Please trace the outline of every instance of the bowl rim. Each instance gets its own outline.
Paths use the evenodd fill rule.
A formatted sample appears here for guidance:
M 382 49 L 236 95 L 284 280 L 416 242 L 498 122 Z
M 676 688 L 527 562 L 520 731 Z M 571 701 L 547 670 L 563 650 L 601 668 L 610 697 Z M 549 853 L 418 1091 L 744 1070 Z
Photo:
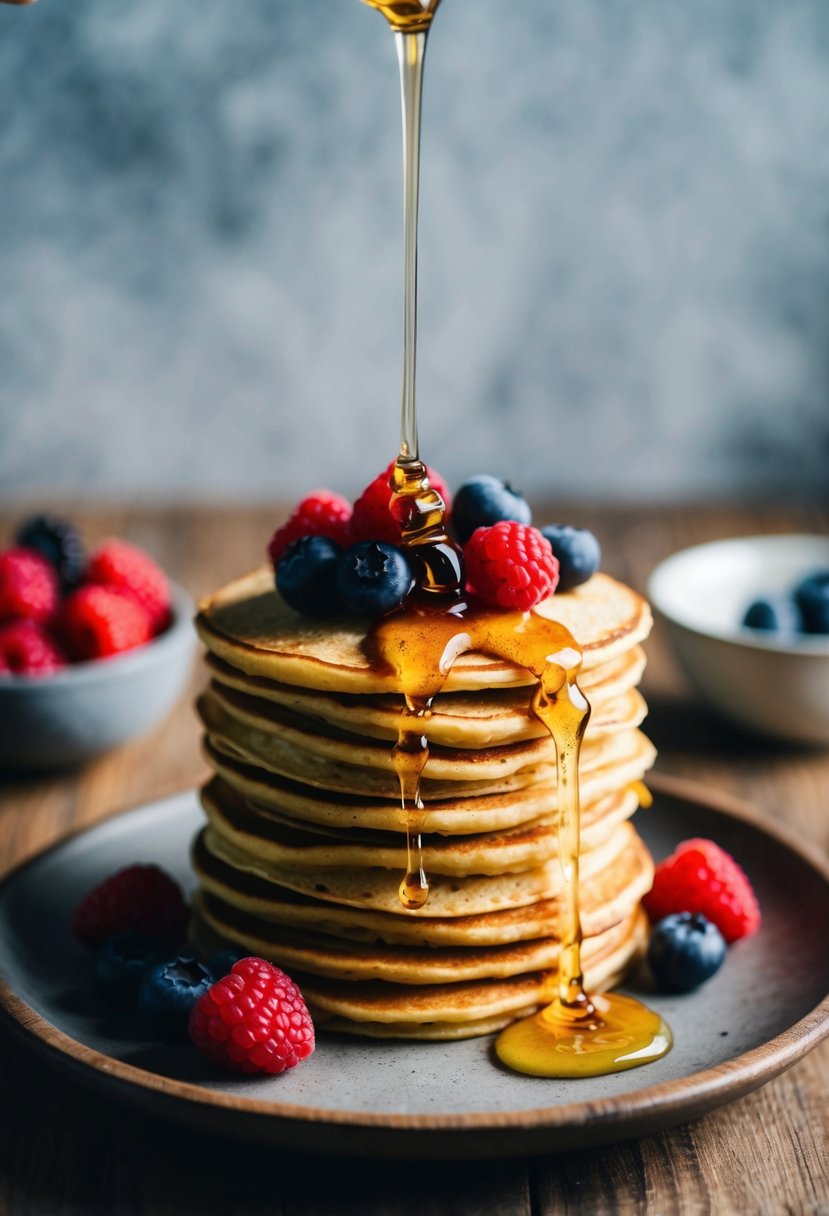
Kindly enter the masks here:
M 38 690 L 70 685 L 83 686 L 127 675 L 134 670 L 163 659 L 168 653 L 178 650 L 185 641 L 192 641 L 194 648 L 197 639 L 193 623 L 195 609 L 193 597 L 183 586 L 168 578 L 171 598 L 172 620 L 165 630 L 147 642 L 128 651 L 104 658 L 71 663 L 55 672 L 41 675 L 0 675 L 0 693 L 24 690 Z
M 751 651 L 800 658 L 829 657 L 829 634 L 811 634 L 781 635 L 746 628 L 738 624 L 716 628 L 705 628 L 684 618 L 665 606 L 662 589 L 674 570 L 689 560 L 700 557 L 706 551 L 723 550 L 729 547 L 752 547 L 760 549 L 787 545 L 816 543 L 825 548 L 829 565 L 829 536 L 819 533 L 768 533 L 766 534 L 726 537 L 699 543 L 673 552 L 655 565 L 648 576 L 646 594 L 653 607 L 664 620 L 688 633 Z

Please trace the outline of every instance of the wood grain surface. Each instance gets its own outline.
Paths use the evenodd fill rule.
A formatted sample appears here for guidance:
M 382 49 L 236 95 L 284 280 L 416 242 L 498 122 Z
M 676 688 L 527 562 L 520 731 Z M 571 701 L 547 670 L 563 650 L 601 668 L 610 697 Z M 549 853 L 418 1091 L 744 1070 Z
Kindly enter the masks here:
M 421 1165 L 308 1158 L 173 1128 L 107 1103 L 55 1070 L 2 1029 L 0 1041 L 0 1216 L 67 1216 L 82 1213 L 278 1216 L 546 1216 L 553 1213 L 674 1214 L 829 1213 L 829 1042 L 763 1089 L 693 1124 L 613 1147 L 525 1161 Z M 801 750 L 754 740 L 718 723 L 695 702 L 670 658 L 658 625 L 648 646 L 649 663 L 643 688 L 651 707 L 647 727 L 660 751 L 658 769 L 741 798 L 822 850 L 829 851 L 829 751 Z M 65 835 L 123 809 L 197 783 L 204 773 L 190 695 L 153 734 L 79 770 L 43 778 L 0 775 L 0 872 Z M 261 561 L 265 543 L 281 512 L 277 508 L 81 508 L 67 504 L 92 541 L 118 533 L 149 549 L 196 597 Z M 592 526 L 604 545 L 604 568 L 642 590 L 652 565 L 677 548 L 706 539 L 764 532 L 829 532 L 829 514 L 817 508 L 591 508 L 554 503 L 542 515 Z M 27 508 L 4 509 L 0 544 Z M 191 693 L 204 681 L 196 665 Z

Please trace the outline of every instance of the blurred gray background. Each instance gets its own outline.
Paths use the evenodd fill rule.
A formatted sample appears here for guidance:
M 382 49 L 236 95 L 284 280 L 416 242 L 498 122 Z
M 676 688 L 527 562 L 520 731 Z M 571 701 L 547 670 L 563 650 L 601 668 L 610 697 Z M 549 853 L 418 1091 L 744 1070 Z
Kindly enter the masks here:
M 808 0 L 445 0 L 430 38 L 424 104 L 419 391 L 422 454 L 453 482 L 483 469 L 503 474 L 531 494 L 627 500 L 822 496 L 829 485 L 829 3 Z M 289 498 L 320 484 L 355 493 L 396 452 L 401 348 L 401 156 L 397 72 L 391 35 L 381 17 L 355 0 L 44 0 L 29 10 L 0 10 L 0 497 L 79 491 L 90 496 Z

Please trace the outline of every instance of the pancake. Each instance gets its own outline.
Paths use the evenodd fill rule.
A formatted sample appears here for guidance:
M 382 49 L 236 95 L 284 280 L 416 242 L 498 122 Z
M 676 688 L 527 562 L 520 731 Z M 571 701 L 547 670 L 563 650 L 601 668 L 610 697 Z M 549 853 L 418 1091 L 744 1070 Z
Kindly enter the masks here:
M 203 598 L 194 624 L 209 652 L 247 675 L 310 689 L 367 694 L 399 692 L 394 671 L 373 665 L 364 646 L 370 622 L 349 616 L 324 621 L 298 615 L 275 593 L 271 568 L 264 567 Z M 635 591 L 600 572 L 571 592 L 551 596 L 533 611 L 563 625 L 572 634 L 582 652 L 585 672 L 618 657 L 645 638 L 651 627 L 650 607 Z M 524 669 L 476 653 L 462 654 L 453 665 L 444 687 L 445 692 L 532 684 L 532 679 Z
M 418 986 L 379 981 L 346 982 L 307 976 L 302 986 L 308 1000 L 322 1011 L 338 1014 L 357 1022 L 365 1020 L 391 1023 L 401 1020 L 419 1022 L 435 1020 L 459 1022 L 486 1014 L 511 1013 L 532 1003 L 536 1005 L 548 1002 L 555 993 L 556 974 L 542 971 L 512 977 L 494 978 L 475 982 L 441 983 Z M 628 962 L 638 946 L 642 914 L 637 911 L 630 918 L 595 938 L 587 939 L 584 944 L 585 977 L 593 973 L 593 981 L 587 985 L 595 990 L 609 972 L 614 973 Z
M 406 831 L 391 832 L 376 828 L 349 827 L 345 830 L 304 822 L 247 798 L 217 777 L 202 790 L 202 804 L 211 824 L 240 848 L 288 865 L 307 866 L 368 865 L 399 869 L 406 864 Z M 551 813 L 503 832 L 426 833 L 420 824 L 424 866 L 444 874 L 497 873 L 527 869 L 558 854 L 557 811 L 552 806 Z M 632 816 L 640 802 L 636 788 L 628 788 L 609 798 L 600 799 L 581 810 L 581 849 L 592 849 L 618 823 Z M 412 815 L 399 815 L 412 823 Z
M 205 660 L 216 684 L 293 711 L 302 718 L 318 721 L 369 738 L 395 741 L 404 705 L 402 697 L 385 694 L 367 696 L 311 690 L 250 676 L 208 653 Z M 499 689 L 495 698 L 488 690 L 464 693 L 441 693 L 435 698 L 429 720 L 429 735 L 431 744 L 478 748 L 506 742 L 545 737 L 545 728 L 529 711 L 526 687 Z M 611 729 L 620 716 L 614 704 L 639 683 L 646 659 L 640 645 L 610 661 L 579 676 L 579 684 L 592 705 L 590 733 Z
M 474 947 L 437 947 L 429 949 L 413 946 L 349 942 L 317 932 L 292 928 L 288 930 L 260 922 L 256 918 L 223 904 L 212 896 L 201 894 L 199 913 L 208 925 L 245 948 L 277 960 L 285 970 L 299 969 L 313 975 L 348 982 L 380 981 L 411 986 L 460 983 L 478 979 L 501 979 L 558 967 L 561 944 L 559 939 L 549 936 L 494 946 Z M 627 909 L 626 918 L 593 938 L 585 937 L 585 952 L 595 955 L 608 941 L 626 937 L 631 910 Z
M 203 838 L 208 851 L 235 868 L 303 894 L 322 896 L 329 902 L 389 912 L 400 910 L 399 889 L 401 871 L 370 866 L 294 868 L 271 861 L 261 855 L 240 849 L 209 824 Z M 469 915 L 528 904 L 539 900 L 559 897 L 563 887 L 562 867 L 556 859 L 517 874 L 507 872 L 495 875 L 430 875 L 430 894 L 425 905 L 415 910 L 405 910 L 405 914 L 413 918 Z M 633 850 L 636 834 L 629 823 L 621 823 L 599 846 L 581 855 L 581 876 L 586 880 L 609 864 L 622 864 L 622 852 Z
M 396 777 L 391 748 L 387 741 L 368 739 L 303 719 L 274 707 L 263 708 L 256 700 L 214 685 L 199 699 L 198 708 L 203 720 L 226 733 L 248 751 L 258 750 L 265 754 L 271 750 L 270 737 L 274 738 L 279 751 L 290 749 L 339 764 L 380 770 Z M 514 774 L 529 767 L 556 766 L 555 745 L 549 735 L 542 738 L 528 739 L 481 748 L 431 746 L 423 776 L 436 780 L 459 781 L 485 780 Z M 644 701 L 633 689 L 624 710 L 626 718 L 617 720 L 612 735 L 637 726 L 645 716 Z M 607 753 L 604 738 L 587 733 L 582 749 L 583 767 L 588 768 L 591 755 Z
M 453 983 L 405 984 L 377 980 L 347 981 L 316 976 L 294 969 L 293 977 L 300 987 L 319 1028 L 360 1035 L 431 1040 L 466 1038 L 494 1031 L 548 1002 L 555 995 L 556 969 L 506 977 Z M 583 953 L 585 984 L 590 991 L 599 992 L 615 984 L 642 954 L 646 938 L 646 920 L 639 910 L 603 935 L 585 940 Z M 196 897 L 192 935 L 206 952 L 229 941 L 213 926 L 203 898 Z M 267 950 L 266 940 L 258 945 Z
M 338 829 L 361 829 L 406 832 L 408 817 L 401 808 L 398 790 L 394 801 L 313 788 L 280 777 L 217 748 L 207 737 L 204 741 L 205 756 L 212 769 L 240 795 L 260 806 L 304 823 Z M 463 835 L 511 829 L 550 815 L 553 798 L 544 783 L 501 793 L 468 795 L 462 799 L 432 800 L 417 814 L 422 833 Z M 655 750 L 641 733 L 626 764 L 619 761 L 608 770 L 601 768 L 581 781 L 583 821 L 588 826 L 591 815 L 601 815 L 605 807 L 630 794 L 654 760 Z
M 307 733 L 295 728 L 276 726 L 247 706 L 229 706 L 227 696 L 218 697 L 212 690 L 198 698 L 197 709 L 214 747 L 273 773 L 308 786 L 371 797 L 396 798 L 400 785 L 393 767 L 391 748 L 372 741 L 357 742 Z M 458 749 L 431 749 L 420 788 L 423 800 L 500 792 L 543 781 L 552 792 L 557 786 L 555 750 L 550 740 L 538 740 L 472 752 Z M 581 751 L 580 774 L 648 752 L 650 744 L 635 726 L 593 742 L 587 739 Z
M 401 908 L 389 913 L 332 904 L 317 896 L 297 893 L 250 872 L 241 872 L 213 854 L 206 848 L 203 830 L 194 842 L 192 865 L 204 889 L 221 904 L 270 924 L 316 931 L 348 941 L 381 941 L 391 944 L 419 945 L 424 947 L 501 945 L 546 936 L 560 936 L 562 906 L 559 900 L 541 900 L 519 907 L 456 917 L 418 917 Z M 581 919 L 584 933 L 590 937 L 602 932 L 623 918 L 651 886 L 654 863 L 639 839 L 635 837 L 620 863 L 606 868 L 580 884 Z M 265 932 L 260 924 L 259 937 Z
M 309 832 L 301 822 L 278 816 L 242 797 L 218 778 L 202 789 L 201 800 L 210 826 L 236 850 L 279 865 L 297 868 L 377 867 L 401 872 L 407 865 L 406 838 L 400 833 L 355 829 L 344 832 L 314 830 Z M 428 873 L 449 875 L 498 874 L 526 871 L 558 857 L 558 841 L 554 815 L 508 831 L 454 836 L 421 834 L 422 861 Z M 636 794 L 629 790 L 627 796 L 600 806 L 604 813 L 595 814 L 582 825 L 581 846 L 586 852 L 598 846 L 638 805 Z
M 402 713 L 398 717 L 392 734 L 387 738 L 361 735 L 356 729 L 347 730 L 241 693 L 214 681 L 204 695 L 204 700 L 216 702 L 216 710 L 261 734 L 275 734 L 286 743 L 340 761 L 393 771 L 392 746 L 397 740 Z M 432 714 L 428 719 L 430 742 L 430 770 L 433 775 L 454 779 L 454 772 L 465 772 L 468 777 L 470 764 L 480 771 L 482 766 L 512 772 L 529 764 L 555 764 L 555 745 L 546 731 L 529 735 L 522 731 L 513 739 L 504 728 L 500 742 L 474 744 L 474 731 L 467 732 L 472 738 L 460 737 L 456 746 L 439 745 L 432 737 Z M 599 739 L 640 724 L 646 715 L 645 701 L 635 689 L 630 689 L 594 706 L 585 736 L 585 748 L 595 745 Z M 491 698 L 486 704 L 491 721 L 498 716 L 499 703 Z

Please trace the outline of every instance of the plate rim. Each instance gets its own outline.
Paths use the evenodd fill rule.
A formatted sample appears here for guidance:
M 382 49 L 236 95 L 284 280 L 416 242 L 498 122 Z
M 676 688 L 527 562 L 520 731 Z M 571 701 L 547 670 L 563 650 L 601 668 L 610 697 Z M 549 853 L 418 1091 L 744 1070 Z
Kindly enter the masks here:
M 37 1046 L 45 1048 L 53 1059 L 91 1083 L 114 1083 L 147 1099 L 151 1094 L 197 1107 L 202 1114 L 230 1112 L 266 1121 L 368 1131 L 456 1133 L 514 1131 L 555 1131 L 586 1124 L 593 1130 L 658 1114 L 662 1127 L 716 1106 L 724 1090 L 730 1101 L 744 1095 L 797 1063 L 829 1035 L 829 993 L 801 1018 L 773 1038 L 723 1062 L 684 1077 L 640 1088 L 621 1095 L 514 1110 L 419 1114 L 384 1113 L 302 1106 L 206 1088 L 144 1069 L 95 1050 L 55 1026 L 24 1001 L 0 973 L 0 1013 Z M 707 810 L 740 821 L 778 842 L 817 872 L 829 888 L 829 862 L 813 844 L 755 810 L 748 802 L 684 778 L 653 771 L 646 781 L 653 792 L 700 805 Z M 82 836 L 119 819 L 186 796 L 195 789 L 191 784 L 175 793 L 151 799 L 92 824 L 75 829 L 5 873 L 0 880 L 0 895 L 27 870 Z

